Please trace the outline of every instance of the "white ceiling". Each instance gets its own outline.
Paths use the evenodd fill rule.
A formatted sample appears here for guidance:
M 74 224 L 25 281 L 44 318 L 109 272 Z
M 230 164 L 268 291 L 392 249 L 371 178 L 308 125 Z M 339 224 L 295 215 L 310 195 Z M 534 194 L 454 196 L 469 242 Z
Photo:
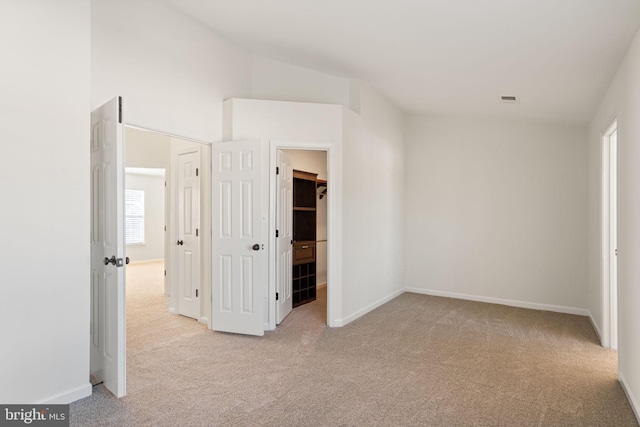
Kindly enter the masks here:
M 336 75 L 363 80 L 369 83 L 406 112 L 440 115 L 490 116 L 583 124 L 587 123 L 612 78 L 640 24 L 640 0 L 290 0 L 164 0 L 169 4 L 223 36 L 258 54 Z M 517 105 L 506 105 L 499 102 L 500 95 L 516 95 L 521 100 Z

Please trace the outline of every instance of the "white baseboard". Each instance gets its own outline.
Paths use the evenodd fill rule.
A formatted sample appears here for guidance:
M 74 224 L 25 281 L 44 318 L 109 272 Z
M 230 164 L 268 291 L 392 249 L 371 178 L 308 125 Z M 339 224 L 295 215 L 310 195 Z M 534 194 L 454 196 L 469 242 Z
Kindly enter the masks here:
M 458 293 L 407 287 L 404 291 L 415 293 L 443 297 L 453 298 L 473 301 L 490 303 L 537 310 L 547 311 L 585 316 L 589 315 L 588 310 L 585 309 L 545 304 L 520 301 L 489 297 L 480 296 Z
M 322 282 L 324 283 L 317 284 L 316 287 L 318 289 L 322 288 L 326 288 L 327 286 L 327 282 Z
M 177 314 L 177 310 L 173 307 L 169 307 L 168 310 L 168 311 L 173 314 Z
M 619 370 L 618 375 L 619 381 L 627 397 L 638 422 L 640 424 L 640 405 L 638 401 L 632 392 L 627 383 L 623 375 Z
M 593 328 L 597 335 L 602 346 L 604 347 L 603 343 L 602 342 L 602 335 L 598 326 L 591 312 L 589 310 L 588 312 L 588 316 Z
M 147 264 L 149 263 L 164 262 L 164 258 L 159 258 L 161 259 L 155 259 L 143 260 L 135 261 L 131 260 L 129 265 Z
M 209 324 L 209 319 L 206 317 L 200 317 L 200 318 L 199 322 L 207 325 Z
M 363 308 L 348 316 L 342 319 L 337 319 L 335 326 L 340 327 L 344 326 L 361 317 L 379 307 L 397 297 L 405 292 L 405 289 L 400 289 L 396 291 Z
M 87 382 L 87 384 L 53 395 L 35 402 L 34 404 L 67 404 L 89 396 L 92 394 L 92 386 L 90 382 Z

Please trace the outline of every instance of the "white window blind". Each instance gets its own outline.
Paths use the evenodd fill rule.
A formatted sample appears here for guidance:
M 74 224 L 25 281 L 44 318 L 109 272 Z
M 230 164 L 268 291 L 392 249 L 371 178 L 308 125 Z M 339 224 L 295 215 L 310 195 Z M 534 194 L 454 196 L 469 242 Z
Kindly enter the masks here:
M 144 244 L 145 228 L 145 194 L 144 190 L 135 190 L 125 189 L 125 234 L 126 244 Z

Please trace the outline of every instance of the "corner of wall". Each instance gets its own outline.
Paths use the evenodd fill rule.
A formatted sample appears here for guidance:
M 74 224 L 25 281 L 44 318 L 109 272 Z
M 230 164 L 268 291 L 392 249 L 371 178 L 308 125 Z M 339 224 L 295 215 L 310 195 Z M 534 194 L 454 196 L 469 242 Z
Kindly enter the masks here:
M 588 317 L 591 323 L 593 328 L 596 333 L 601 344 L 602 346 L 602 335 L 600 329 L 591 312 L 592 311 L 588 311 Z
M 627 397 L 631 407 L 635 415 L 638 422 L 640 423 L 640 404 L 636 397 L 632 392 L 622 372 L 618 372 L 619 381 Z
M 48 397 L 35 402 L 35 404 L 68 404 L 86 397 L 91 396 L 92 392 L 92 386 L 90 382 L 89 382 L 81 386 L 68 390 L 62 392 Z
M 335 326 L 340 327 L 344 326 L 360 318 L 399 296 L 405 292 L 404 287 L 393 292 L 369 305 L 362 308 L 351 314 L 346 316 L 341 319 L 338 319 Z

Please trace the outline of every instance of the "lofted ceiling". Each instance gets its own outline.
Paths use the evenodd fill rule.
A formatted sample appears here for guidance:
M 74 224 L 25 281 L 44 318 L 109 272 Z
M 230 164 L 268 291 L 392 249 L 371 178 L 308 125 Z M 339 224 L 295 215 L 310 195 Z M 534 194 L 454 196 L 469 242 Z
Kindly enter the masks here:
M 405 112 L 418 114 L 484 116 L 580 124 L 587 124 L 615 73 L 640 25 L 640 0 L 261 0 L 163 0 L 176 9 L 202 23 L 224 37 L 260 55 L 343 77 L 365 80 Z M 518 103 L 500 103 L 501 95 L 518 96 Z

